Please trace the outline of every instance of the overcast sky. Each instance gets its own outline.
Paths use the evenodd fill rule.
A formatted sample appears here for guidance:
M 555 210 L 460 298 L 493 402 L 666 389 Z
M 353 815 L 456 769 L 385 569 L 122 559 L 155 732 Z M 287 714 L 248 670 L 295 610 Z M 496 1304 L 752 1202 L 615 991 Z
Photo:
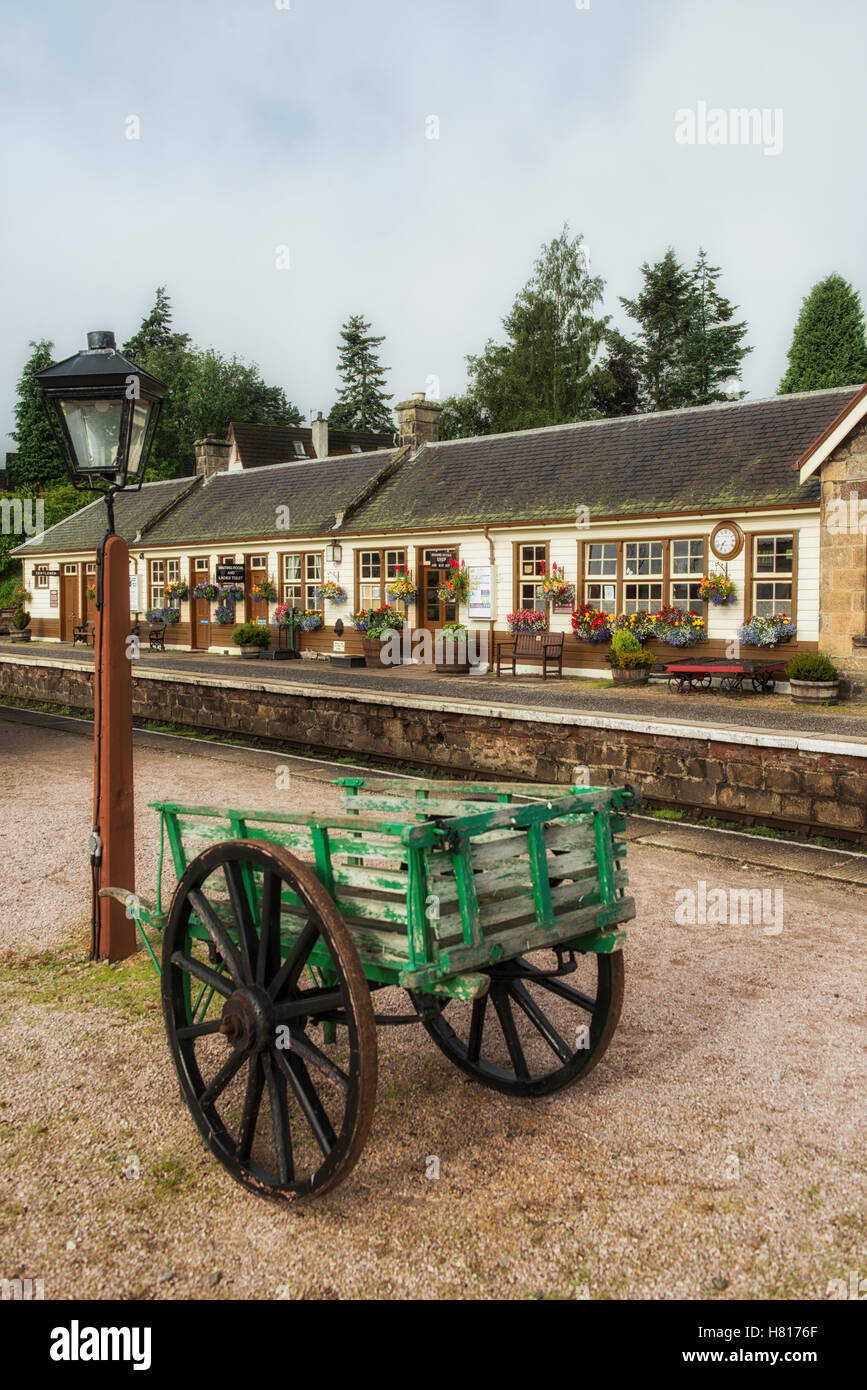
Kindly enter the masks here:
M 864 159 L 867 15 L 864 0 L 578 0 L 192 0 L 147 0 L 132 6 L 106 0 L 1 0 L 0 104 L 3 205 L 0 228 L 4 274 L 0 344 L 0 448 L 9 448 L 15 384 L 33 338 L 50 338 L 61 358 L 83 345 L 87 329 L 113 327 L 122 342 L 152 305 L 156 285 L 168 286 L 177 326 L 199 343 L 255 360 L 304 412 L 329 409 L 336 395 L 336 344 L 342 320 L 359 311 L 386 337 L 382 356 L 396 401 L 438 377 L 442 396 L 465 387 L 465 355 L 495 336 L 541 245 L 568 223 L 589 244 L 592 272 L 607 281 L 605 308 L 627 329 L 617 296 L 636 294 L 641 262 L 660 258 L 669 244 L 690 263 L 701 243 L 724 272 L 722 287 L 750 324 L 744 383 L 753 396 L 775 392 L 802 297 L 817 280 L 837 270 L 867 296 Z M 675 112 L 708 108 L 767 110 L 767 138 L 756 144 L 678 143 Z

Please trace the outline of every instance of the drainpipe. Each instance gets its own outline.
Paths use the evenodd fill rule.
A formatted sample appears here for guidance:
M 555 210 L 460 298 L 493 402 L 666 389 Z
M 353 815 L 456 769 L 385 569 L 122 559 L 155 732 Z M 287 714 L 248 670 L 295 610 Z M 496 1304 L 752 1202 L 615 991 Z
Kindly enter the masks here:
M 488 667 L 489 673 L 492 668 L 495 654 L 494 641 L 495 621 L 493 619 L 489 621 L 489 660 Z M 489 549 L 489 557 L 492 568 L 494 567 L 494 545 L 489 533 L 489 528 L 487 524 L 483 528 L 483 534 L 488 543 Z M 496 591 L 496 583 L 494 587 Z

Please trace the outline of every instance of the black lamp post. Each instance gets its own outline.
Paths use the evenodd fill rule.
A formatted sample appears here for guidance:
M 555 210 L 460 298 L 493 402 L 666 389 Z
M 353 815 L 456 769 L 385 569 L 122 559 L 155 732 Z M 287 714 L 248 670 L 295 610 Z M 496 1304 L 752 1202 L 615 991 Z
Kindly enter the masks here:
M 97 577 L 94 704 L 95 754 L 93 827 L 88 845 L 93 882 L 92 955 L 118 960 L 136 951 L 134 918 L 119 899 L 101 894 L 101 887 L 134 891 L 134 857 L 131 657 L 136 654 L 136 643 L 130 646 L 129 555 L 126 540 L 114 531 L 114 495 L 141 488 L 166 387 L 117 352 L 112 332 L 88 333 L 88 349 L 35 374 L 40 397 L 74 486 L 104 491 L 108 516 L 108 529 L 97 550 Z

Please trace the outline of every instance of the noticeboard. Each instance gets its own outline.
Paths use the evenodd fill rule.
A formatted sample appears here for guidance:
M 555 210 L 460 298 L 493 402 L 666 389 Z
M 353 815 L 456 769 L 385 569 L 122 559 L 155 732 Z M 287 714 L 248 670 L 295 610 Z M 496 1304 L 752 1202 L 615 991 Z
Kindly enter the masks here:
M 218 564 L 216 566 L 216 584 L 239 584 L 243 585 L 245 582 L 245 568 L 243 564 Z
M 493 565 L 468 566 L 469 592 L 467 610 L 469 619 L 493 620 L 495 616 L 495 574 Z
M 430 568 L 439 569 L 447 567 L 450 563 L 452 559 L 456 558 L 454 547 L 446 547 L 444 548 L 432 548 L 424 550 L 424 565 Z

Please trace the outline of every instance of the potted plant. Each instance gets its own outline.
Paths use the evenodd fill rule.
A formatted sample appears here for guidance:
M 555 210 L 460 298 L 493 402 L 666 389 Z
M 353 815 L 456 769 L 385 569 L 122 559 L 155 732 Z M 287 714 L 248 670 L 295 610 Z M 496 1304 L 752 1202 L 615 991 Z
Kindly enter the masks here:
M 685 647 L 694 645 L 706 637 L 704 620 L 692 611 L 687 612 L 673 605 L 665 605 L 656 616 L 653 635 L 661 642 L 678 647 Z
M 435 648 L 435 668 L 438 673 L 449 674 L 468 674 L 471 666 L 467 645 L 468 629 L 463 623 L 450 623 L 437 630 Z
M 178 623 L 180 619 L 180 608 L 172 606 L 164 606 L 159 612 L 162 620 L 168 625 L 174 625 Z
M 325 580 L 316 585 L 312 591 L 315 602 L 320 603 L 326 600 L 335 605 L 343 604 L 348 598 L 346 590 L 336 582 L 329 580 Z
M 360 610 L 352 616 L 357 629 L 362 633 L 362 644 L 366 666 L 371 667 L 390 666 L 392 661 L 386 661 L 386 644 L 392 636 L 403 629 L 405 622 L 404 616 L 388 604 L 376 609 Z
M 543 562 L 540 569 L 541 577 L 538 587 L 544 600 L 551 603 L 555 606 L 571 605 L 574 600 L 574 585 L 566 581 L 564 569 L 555 563 L 551 565 L 550 571 Z
M 167 584 L 165 588 L 165 598 L 174 604 L 180 601 L 186 601 L 189 597 L 189 585 L 185 582 L 181 581 Z
M 610 640 L 613 620 L 612 616 L 585 603 L 577 610 L 572 613 L 571 622 L 574 635 L 581 640 L 597 643 Z
M 235 623 L 235 610 L 234 605 L 228 604 L 219 604 L 214 611 L 215 621 L 221 625 L 228 625 Z
M 24 608 L 23 601 L 18 604 L 13 613 L 11 620 L 12 625 L 11 640 L 17 642 L 27 642 L 31 640 L 31 633 L 30 628 L 31 614 Z
M 252 585 L 250 596 L 253 601 L 273 601 L 277 600 L 278 596 L 277 590 L 271 578 L 268 577 Z
M 713 605 L 720 606 L 736 600 L 736 587 L 733 581 L 722 571 L 715 571 L 709 575 L 703 575 L 699 587 L 699 596 L 703 602 L 710 601 Z
M 786 675 L 789 681 L 792 702 L 810 704 L 837 704 L 839 690 L 839 673 L 827 656 L 819 653 L 799 653 L 789 660 L 786 666 Z
M 261 650 L 267 648 L 270 644 L 270 632 L 267 625 L 249 622 L 240 626 L 234 631 L 232 639 L 235 644 L 240 647 L 241 656 L 245 658 L 258 658 Z
M 94 600 L 96 597 L 96 585 L 88 585 L 85 591 L 87 600 Z
M 219 587 L 211 582 L 203 582 L 198 584 L 193 588 L 192 595 L 195 600 L 206 600 L 212 602 L 223 596 Z M 241 590 L 241 596 L 243 596 L 243 590 Z
M 796 634 L 797 629 L 788 616 L 775 614 L 770 616 L 752 616 L 739 629 L 739 641 L 744 645 L 772 647 L 792 639 Z
M 299 619 L 299 626 L 305 631 L 315 631 L 323 625 L 322 613 L 317 610 L 310 610 L 306 609 L 301 611 Z
M 395 575 L 385 590 L 390 598 L 408 605 L 416 600 L 417 588 L 409 569 L 404 566 L 396 566 Z
M 646 612 L 636 612 L 627 614 L 622 614 L 612 621 L 612 631 L 628 631 L 641 643 L 645 642 L 655 634 L 656 620 L 653 614 Z
M 514 633 L 521 632 L 541 632 L 547 630 L 547 619 L 545 613 L 538 610 L 520 609 L 508 614 L 506 620 L 510 631 Z
M 438 589 L 438 596 L 442 602 L 459 605 L 467 603 L 469 592 L 469 577 L 465 562 L 459 562 L 452 558 L 449 562 L 446 578 L 442 582 Z
M 652 653 L 644 648 L 638 638 L 625 628 L 613 634 L 609 659 L 612 677 L 615 685 L 647 684 L 651 668 L 655 665 L 655 658 Z

